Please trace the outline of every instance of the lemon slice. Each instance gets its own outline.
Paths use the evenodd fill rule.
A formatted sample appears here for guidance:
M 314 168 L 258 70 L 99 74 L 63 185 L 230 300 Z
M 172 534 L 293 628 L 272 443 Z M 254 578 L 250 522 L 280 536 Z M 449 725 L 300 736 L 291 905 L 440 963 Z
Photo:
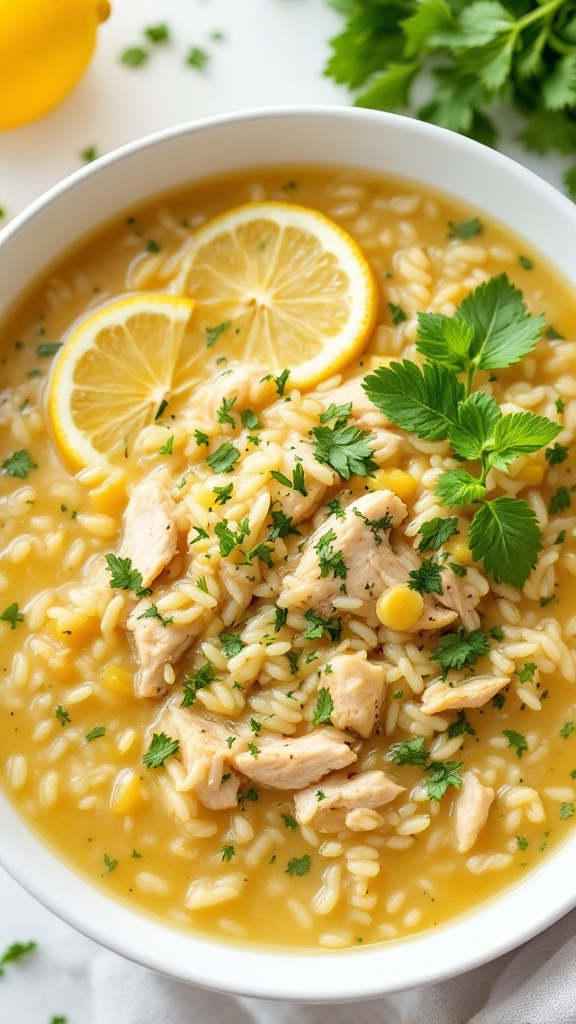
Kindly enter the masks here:
M 187 329 L 195 303 L 190 298 L 141 292 L 110 304 L 81 321 L 69 335 L 56 360 L 49 386 L 48 415 L 57 444 L 64 460 L 77 469 L 123 457 L 143 427 L 153 422 L 162 403 L 185 400 L 200 379 L 204 355 Z
M 222 339 L 231 355 L 236 358 L 268 364 L 272 370 L 290 369 L 290 385 L 300 388 L 310 387 L 338 370 L 361 352 L 374 326 L 377 309 L 377 292 L 372 272 L 358 245 L 342 228 L 315 210 L 280 202 L 265 202 L 243 205 L 214 218 L 197 230 L 185 249 L 173 289 L 191 295 L 198 303 L 197 313 L 208 332 L 222 327 Z

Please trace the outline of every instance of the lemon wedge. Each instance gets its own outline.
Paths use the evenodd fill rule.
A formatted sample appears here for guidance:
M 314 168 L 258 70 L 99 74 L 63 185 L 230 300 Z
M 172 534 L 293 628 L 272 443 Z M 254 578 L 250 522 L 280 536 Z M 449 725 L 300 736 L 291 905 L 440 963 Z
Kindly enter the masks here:
M 162 403 L 185 401 L 200 379 L 204 356 L 188 327 L 195 304 L 190 298 L 151 293 L 140 293 L 115 301 L 82 320 L 72 331 L 58 354 L 49 384 L 47 416 L 63 459 L 75 469 L 119 459 L 129 449 L 141 429 L 155 420 Z
M 362 351 L 374 326 L 377 310 L 377 291 L 371 270 L 358 245 L 344 230 L 321 213 L 296 205 L 271 201 L 244 205 L 217 216 L 198 229 L 185 247 L 172 287 L 175 291 L 190 295 L 197 303 L 197 313 L 207 334 L 220 330 L 227 349 L 234 358 L 268 364 L 272 370 L 290 369 L 290 385 L 300 388 L 310 387 L 342 368 Z

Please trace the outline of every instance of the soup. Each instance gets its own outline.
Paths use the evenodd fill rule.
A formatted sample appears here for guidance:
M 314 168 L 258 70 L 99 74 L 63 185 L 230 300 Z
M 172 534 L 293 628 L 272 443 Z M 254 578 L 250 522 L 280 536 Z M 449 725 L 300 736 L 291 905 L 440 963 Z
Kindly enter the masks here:
M 0 746 L 3 786 L 38 833 L 77 870 L 131 905 L 187 928 L 242 942 L 332 948 L 389 940 L 438 925 L 518 881 L 571 832 L 576 802 L 575 620 L 569 595 L 576 569 L 573 510 L 576 341 L 573 296 L 552 271 L 503 230 L 436 194 L 348 170 L 290 168 L 215 181 L 129 214 L 67 258 L 29 295 L 2 328 L 2 499 Z M 193 248 L 212 217 L 256 202 L 294 204 L 323 213 L 355 240 L 372 271 L 377 306 L 365 318 L 366 345 L 306 384 L 296 363 L 274 364 L 274 344 L 245 313 L 211 302 Z M 149 316 L 173 305 L 185 326 L 181 352 L 189 355 L 182 387 L 118 428 L 95 354 L 68 421 L 62 418 L 66 358 L 86 317 L 118 300 L 128 319 L 140 295 Z M 413 424 L 397 396 L 408 396 L 410 370 L 436 365 L 436 408 Z M 485 355 L 507 316 L 512 323 L 514 360 Z M 491 528 L 496 511 L 520 511 L 502 546 Z M 474 353 L 469 325 L 493 340 Z M 77 422 L 96 449 L 74 447 Z M 474 313 L 483 303 L 494 312 L 496 329 Z M 136 351 L 131 382 L 147 377 Z M 82 404 L 91 388 L 102 396 L 87 413 Z M 330 302 L 338 302 L 338 284 L 323 283 Z M 294 266 L 307 275 L 304 255 L 296 251 Z M 449 428 L 433 427 L 440 408 Z M 266 267 L 266 245 L 253 246 Z M 220 275 L 227 296 L 232 272 Z M 458 411 L 467 402 L 473 425 Z

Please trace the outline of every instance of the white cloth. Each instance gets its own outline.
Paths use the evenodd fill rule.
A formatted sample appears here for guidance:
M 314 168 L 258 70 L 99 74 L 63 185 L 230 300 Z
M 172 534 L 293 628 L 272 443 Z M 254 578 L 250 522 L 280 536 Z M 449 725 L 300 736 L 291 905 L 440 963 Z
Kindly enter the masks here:
M 576 910 L 541 935 L 492 963 L 449 981 L 359 1004 L 343 1004 L 326 1006 L 280 1003 L 219 995 L 172 981 L 106 953 L 99 954 L 91 967 L 92 1024 L 258 1024 L 418 1024 L 576 1024 Z

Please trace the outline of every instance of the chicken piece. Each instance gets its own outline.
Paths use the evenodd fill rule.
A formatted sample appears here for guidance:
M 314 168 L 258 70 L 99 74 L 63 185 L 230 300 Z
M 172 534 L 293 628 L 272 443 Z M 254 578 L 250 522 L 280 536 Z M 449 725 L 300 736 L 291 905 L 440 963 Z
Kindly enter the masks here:
M 373 770 L 349 776 L 346 772 L 335 773 L 321 785 L 322 800 L 318 800 L 318 790 L 315 785 L 295 795 L 294 799 L 296 820 L 303 825 L 311 824 L 321 832 L 337 832 L 352 826 L 352 831 L 367 831 L 381 823 L 373 813 L 365 816 L 364 824 L 358 811 L 372 811 L 394 800 L 405 788 L 398 785 L 381 770 Z
M 218 722 L 203 718 L 193 711 L 170 705 L 158 723 L 158 730 L 164 731 L 173 739 L 179 739 L 179 751 L 187 777 L 175 787 L 184 792 L 193 790 L 201 803 L 209 809 L 220 810 L 236 807 L 241 779 L 235 772 L 231 772 L 227 766 L 228 747 L 226 741 L 230 732 Z
M 444 566 L 441 574 L 443 590 L 443 595 L 434 595 L 434 600 L 447 609 L 447 614 L 451 612 L 451 618 L 447 619 L 447 624 L 459 617 L 464 627 L 470 631 L 477 629 L 480 625 L 480 620 L 475 608 L 479 601 L 489 590 L 488 582 L 478 572 L 474 573 L 474 586 L 469 585 L 473 575 L 461 578 L 455 575 L 449 566 Z M 405 540 L 393 545 L 394 553 L 404 569 L 406 579 L 409 572 L 419 568 L 423 562 L 420 556 Z M 437 624 L 433 628 L 443 628 Z M 418 628 L 426 628 L 420 624 Z
M 270 370 L 262 364 L 247 362 L 219 373 L 214 379 L 198 388 L 195 392 L 185 413 L 189 417 L 197 417 L 210 423 L 215 423 L 217 411 L 222 405 L 223 399 L 236 399 L 230 411 L 232 416 L 246 409 L 259 410 L 273 402 L 277 396 L 276 382 L 272 379 L 263 379 L 270 375 Z
M 142 599 L 136 606 L 126 622 L 126 629 L 130 635 L 135 654 L 140 667 L 135 677 L 135 696 L 143 698 L 159 696 L 166 692 L 165 667 L 176 663 L 190 645 L 200 627 L 196 623 L 185 628 L 172 624 L 164 625 L 158 617 L 140 618 L 151 606 L 149 599 Z
M 321 469 L 314 457 L 312 448 L 308 440 L 291 430 L 285 443 L 283 455 L 278 471 L 292 481 L 295 468 L 300 462 L 304 476 L 305 496 L 295 488 L 286 486 L 271 478 L 269 485 L 272 501 L 277 503 L 272 507 L 280 508 L 285 515 L 291 517 L 294 524 L 301 522 L 313 514 L 321 503 L 330 483 L 318 480 L 316 474 Z M 335 474 L 326 466 L 321 467 L 322 475 L 331 473 L 333 483 Z
M 242 773 L 257 783 L 281 790 L 298 790 L 318 782 L 331 771 L 343 768 L 357 760 L 357 755 L 350 749 L 343 734 L 331 726 L 315 728 L 311 732 L 296 738 L 288 738 L 268 736 L 259 738 L 256 744 L 257 750 L 256 756 L 248 750 L 233 754 L 233 762 Z
M 369 662 L 366 657 L 356 653 L 346 653 L 332 658 L 330 664 L 333 672 L 323 678 L 323 684 L 329 691 L 334 705 L 330 717 L 333 725 L 340 729 L 350 729 L 366 739 L 371 735 L 379 714 L 385 683 L 384 667 Z
M 327 409 L 332 404 L 338 407 L 351 403 L 352 407 L 348 423 L 372 434 L 371 440 L 377 460 L 380 464 L 393 457 L 399 450 L 403 442 L 402 436 L 392 428 L 392 424 L 376 407 L 368 398 L 362 386 L 363 377 L 357 375 L 336 388 L 328 392 L 312 394 L 311 397 L 318 401 Z
M 495 794 L 493 789 L 480 783 L 473 771 L 467 771 L 462 778 L 462 785 L 458 791 L 454 801 L 454 822 L 458 852 L 465 853 L 473 846 L 481 830 L 486 822 L 489 810 L 495 798 Z
M 130 558 L 133 567 L 142 574 L 142 586 L 147 587 L 156 579 L 177 553 L 178 540 L 175 518 L 175 503 L 164 484 L 153 477 L 137 485 L 130 496 L 124 515 L 123 532 L 118 554 L 119 558 Z
M 372 628 L 380 626 L 376 611 L 377 599 L 386 588 L 407 581 L 410 569 L 421 564 L 421 559 L 403 542 L 392 547 L 389 540 L 389 528 L 397 527 L 407 515 L 406 507 L 400 499 L 389 490 L 378 490 L 365 495 L 348 505 L 342 518 L 333 514 L 312 535 L 306 543 L 296 569 L 284 578 L 277 606 L 304 611 L 312 608 L 326 619 L 334 612 L 333 600 L 341 595 L 342 578 L 346 580 L 346 596 L 362 602 L 353 615 L 364 618 Z M 443 628 L 457 618 L 457 613 L 440 607 L 439 595 L 425 594 L 423 613 L 409 632 Z M 337 575 L 330 569 L 322 576 L 321 558 L 326 562 L 330 549 L 335 556 L 341 551 L 346 575 Z M 389 526 L 377 527 L 380 521 L 388 522 Z
M 448 710 L 456 710 L 481 707 L 500 690 L 511 682 L 509 676 L 480 675 L 467 678 L 463 681 L 450 684 L 440 679 L 433 682 L 425 689 L 422 695 L 420 709 L 425 715 L 431 715 Z

